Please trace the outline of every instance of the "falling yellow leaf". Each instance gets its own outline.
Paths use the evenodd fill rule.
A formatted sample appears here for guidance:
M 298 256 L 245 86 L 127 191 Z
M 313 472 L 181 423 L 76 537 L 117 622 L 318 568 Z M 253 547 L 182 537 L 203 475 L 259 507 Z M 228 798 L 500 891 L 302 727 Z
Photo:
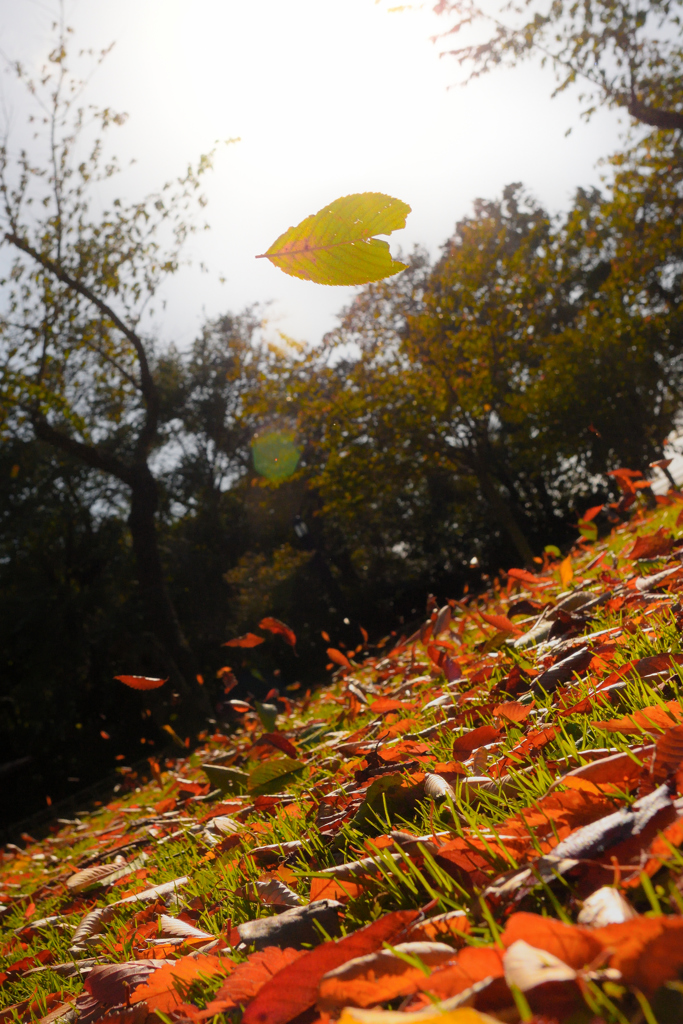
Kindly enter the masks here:
M 559 565 L 560 580 L 563 587 L 567 587 L 572 580 L 574 575 L 570 556 L 567 556 Z

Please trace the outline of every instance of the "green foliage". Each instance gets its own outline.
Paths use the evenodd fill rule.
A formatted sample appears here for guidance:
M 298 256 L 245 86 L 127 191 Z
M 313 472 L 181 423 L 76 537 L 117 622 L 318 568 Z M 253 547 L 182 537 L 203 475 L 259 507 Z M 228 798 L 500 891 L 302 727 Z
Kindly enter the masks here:
M 405 226 L 407 216 L 411 208 L 405 203 L 380 193 L 361 193 L 340 198 L 304 220 L 298 226 L 290 228 L 278 238 L 263 256 L 286 273 L 299 278 L 327 285 L 357 285 L 379 280 L 398 273 L 407 268 L 405 264 L 392 259 L 388 243 L 372 236 L 390 233 Z
M 276 793 L 281 791 L 298 779 L 306 767 L 305 762 L 289 757 L 285 757 L 261 763 L 250 772 L 248 787 L 250 794 L 256 795 Z

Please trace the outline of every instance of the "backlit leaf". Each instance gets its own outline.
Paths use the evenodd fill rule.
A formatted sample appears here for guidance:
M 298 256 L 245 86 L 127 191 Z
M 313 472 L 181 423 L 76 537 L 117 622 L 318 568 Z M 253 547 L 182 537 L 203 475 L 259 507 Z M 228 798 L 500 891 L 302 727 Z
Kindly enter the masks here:
M 406 269 L 406 265 L 392 259 L 388 243 L 375 237 L 379 234 L 387 234 L 404 227 L 410 208 L 407 204 L 380 193 L 361 193 L 340 198 L 285 232 L 276 240 L 263 256 L 286 273 L 301 279 L 327 285 L 357 285 L 380 280 Z

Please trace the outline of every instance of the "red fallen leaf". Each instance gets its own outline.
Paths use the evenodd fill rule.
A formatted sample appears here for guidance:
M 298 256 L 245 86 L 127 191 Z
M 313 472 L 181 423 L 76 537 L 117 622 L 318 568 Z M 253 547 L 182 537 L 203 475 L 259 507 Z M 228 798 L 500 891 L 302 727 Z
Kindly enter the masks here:
M 363 887 L 359 884 L 348 881 L 343 881 L 333 878 L 315 878 L 311 879 L 310 898 L 311 902 L 323 899 L 337 900 L 341 902 L 355 898 L 362 892 Z
M 533 707 L 533 703 L 525 705 L 514 701 L 500 704 L 493 708 L 494 715 L 505 719 L 512 724 L 519 724 L 525 721 Z
M 560 785 L 571 785 L 571 779 L 581 779 L 589 782 L 596 787 L 602 785 L 615 784 L 622 788 L 635 784 L 640 778 L 643 771 L 627 751 L 611 755 L 575 768 L 561 777 L 553 784 L 553 788 Z M 650 746 L 643 748 L 636 748 L 635 753 L 639 760 L 643 758 L 654 749 Z
M 51 951 L 46 949 L 34 955 L 25 957 L 8 965 L 6 970 L 10 974 L 21 973 L 36 967 L 54 962 L 54 955 Z
M 559 793 L 554 792 L 540 799 L 533 805 L 523 809 L 500 824 L 496 830 L 501 834 L 517 836 L 524 842 L 524 850 L 531 847 L 531 835 L 535 836 L 541 845 L 542 852 L 548 852 L 558 841 L 562 841 L 574 831 L 600 819 L 614 811 L 614 802 L 605 795 L 571 790 Z M 452 840 L 439 850 L 440 855 L 452 845 Z M 510 847 L 510 842 L 506 840 L 505 845 Z
M 484 613 L 480 613 L 482 619 L 490 625 L 500 632 L 504 632 L 521 635 L 523 631 L 517 626 L 504 614 L 495 615 L 491 615 Z
M 659 916 L 654 918 L 639 917 L 621 924 L 610 925 L 593 931 L 593 935 L 610 954 L 609 966 L 621 971 L 624 984 L 635 986 L 649 995 L 667 981 L 676 979 L 683 964 L 683 918 Z
M 637 711 L 630 715 L 615 719 L 590 723 L 595 727 L 610 732 L 634 733 L 643 732 L 663 731 L 683 721 L 683 710 L 677 700 L 669 702 L 663 708 L 659 705 L 649 705 Z
M 36 907 L 35 903 L 31 901 L 27 906 L 24 911 L 24 915 L 27 920 L 35 913 Z
M 407 927 L 418 915 L 418 911 L 397 911 L 389 914 L 367 926 L 336 942 L 327 942 L 305 954 L 266 983 L 246 1010 L 242 1019 L 243 1024 L 285 1024 L 316 1003 L 320 980 L 323 975 L 353 958 L 371 953 L 381 948 L 386 941 L 392 944 L 400 941 Z
M 663 526 L 653 534 L 645 536 L 638 536 L 635 541 L 634 546 L 628 554 L 628 557 L 635 559 L 642 558 L 655 558 L 667 555 L 670 553 L 674 543 L 674 538 Z
M 294 649 L 296 644 L 296 636 L 292 629 L 278 619 L 271 617 L 265 617 L 259 623 L 259 628 L 266 630 L 276 635 L 281 635 L 285 641 Z
M 577 971 L 595 959 L 602 951 L 604 945 L 596 936 L 596 931 L 578 926 L 568 925 L 554 919 L 530 913 L 522 912 L 511 915 L 500 939 L 507 950 L 515 942 L 521 939 L 535 947 L 551 953 Z
M 549 743 L 558 735 L 558 729 L 553 726 L 531 731 L 524 740 L 505 754 L 506 758 L 511 758 L 512 760 L 525 758 Z
M 405 709 L 412 710 L 417 706 L 415 702 L 408 702 L 385 697 L 380 697 L 374 701 L 370 706 L 370 710 L 374 713 L 383 713 Z
M 196 1018 L 200 1020 L 233 1010 L 248 1003 L 255 997 L 266 982 L 304 955 L 302 951 L 289 948 L 283 949 L 271 946 L 248 956 L 247 961 L 236 966 L 221 989 L 216 994 L 214 998 Z
M 275 732 L 263 734 L 258 741 L 259 743 L 266 742 L 272 746 L 282 751 L 292 758 L 296 758 L 298 756 L 296 747 L 290 740 L 280 733 Z
M 643 678 L 666 674 L 674 664 L 683 664 L 683 655 L 679 654 L 663 653 L 640 659 L 629 664 L 627 675 L 633 676 L 638 675 Z
M 259 645 L 264 642 L 264 638 L 258 636 L 249 632 L 246 634 L 238 637 L 224 643 L 222 646 L 245 648 L 252 648 Z
M 671 847 L 679 847 L 683 845 L 683 818 L 679 818 L 662 831 L 652 842 L 647 852 L 649 858 L 641 869 L 650 877 L 654 876 L 666 862 L 671 860 Z M 634 888 L 641 885 L 640 870 L 621 882 L 623 888 Z
M 157 814 L 162 814 L 175 809 L 177 801 L 174 797 L 168 797 L 163 799 L 154 805 L 154 809 Z
M 501 735 L 500 730 L 488 725 L 485 725 L 458 736 L 454 739 L 453 746 L 453 757 L 460 761 L 464 760 L 477 748 L 497 741 Z
M 334 648 L 328 648 L 326 652 L 331 662 L 333 662 L 341 666 L 350 668 L 351 666 L 347 657 L 340 651 Z
M 146 1002 L 149 1014 L 159 1010 L 164 1013 L 173 1012 L 184 1001 L 179 990 L 187 987 L 200 976 L 211 977 L 222 974 L 227 975 L 233 966 L 233 962 L 225 958 L 209 954 L 196 956 L 188 955 L 165 965 L 155 971 L 148 979 L 133 990 L 130 996 L 130 1004 Z
M 661 782 L 669 773 L 677 770 L 683 760 L 683 724 L 669 729 L 665 733 L 656 743 L 652 772 L 655 782 Z
M 507 571 L 508 578 L 516 579 L 530 586 L 538 586 L 544 583 L 550 582 L 549 577 L 536 576 L 526 570 L 516 568 L 512 568 Z
M 129 687 L 138 690 L 149 690 L 159 688 L 167 682 L 168 678 L 164 679 L 158 678 L 133 675 L 120 675 L 113 677 L 117 680 L 120 681 Z

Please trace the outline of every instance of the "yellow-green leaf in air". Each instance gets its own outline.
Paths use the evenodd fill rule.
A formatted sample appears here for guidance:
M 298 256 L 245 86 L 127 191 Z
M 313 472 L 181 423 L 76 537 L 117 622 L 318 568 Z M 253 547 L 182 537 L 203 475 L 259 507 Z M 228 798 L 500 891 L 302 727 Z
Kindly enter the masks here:
M 358 285 L 380 280 L 406 270 L 406 265 L 392 258 L 388 243 L 373 236 L 380 234 L 388 234 L 405 226 L 410 207 L 401 201 L 380 193 L 369 192 L 341 197 L 282 234 L 260 258 L 267 258 L 287 274 L 324 285 Z

